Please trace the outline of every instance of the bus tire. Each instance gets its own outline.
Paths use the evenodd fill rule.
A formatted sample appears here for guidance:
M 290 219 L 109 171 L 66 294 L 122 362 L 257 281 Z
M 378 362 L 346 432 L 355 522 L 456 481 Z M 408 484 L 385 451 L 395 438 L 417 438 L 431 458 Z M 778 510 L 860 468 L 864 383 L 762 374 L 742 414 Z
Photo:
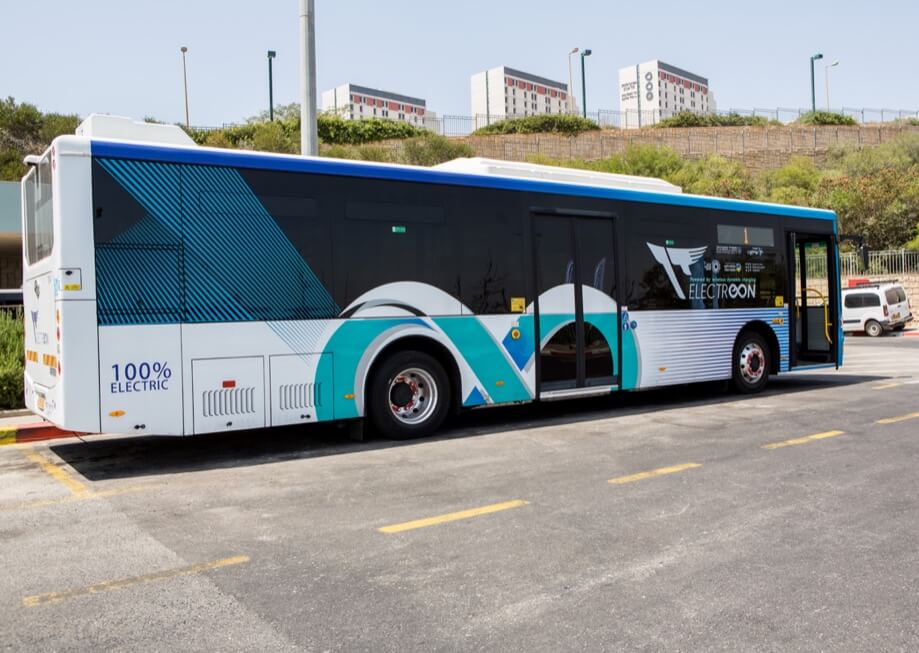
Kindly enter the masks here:
M 751 394 L 761 391 L 766 385 L 768 381 L 771 356 L 769 346 L 763 336 L 753 330 L 745 330 L 738 337 L 733 350 L 732 369 L 732 379 L 735 390 L 745 394 Z
M 868 320 L 865 324 L 865 333 L 870 337 L 877 337 L 883 334 L 883 328 L 880 323 L 875 320 Z
M 410 350 L 398 352 L 388 356 L 376 366 L 368 386 L 367 403 L 370 421 L 379 433 L 392 439 L 405 440 L 429 436 L 439 428 L 449 412 L 451 404 L 449 379 L 441 364 L 433 357 L 423 352 Z

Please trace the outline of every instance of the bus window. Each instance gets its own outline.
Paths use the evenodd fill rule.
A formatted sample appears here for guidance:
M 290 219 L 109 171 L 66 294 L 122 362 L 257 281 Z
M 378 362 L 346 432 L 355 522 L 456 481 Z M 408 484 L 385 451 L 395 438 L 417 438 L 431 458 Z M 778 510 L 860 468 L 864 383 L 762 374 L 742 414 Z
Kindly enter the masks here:
M 26 184 L 26 250 L 28 263 L 34 264 L 50 255 L 53 245 L 52 169 L 50 156 L 46 155 L 30 174 L 32 178 L 31 183 Z

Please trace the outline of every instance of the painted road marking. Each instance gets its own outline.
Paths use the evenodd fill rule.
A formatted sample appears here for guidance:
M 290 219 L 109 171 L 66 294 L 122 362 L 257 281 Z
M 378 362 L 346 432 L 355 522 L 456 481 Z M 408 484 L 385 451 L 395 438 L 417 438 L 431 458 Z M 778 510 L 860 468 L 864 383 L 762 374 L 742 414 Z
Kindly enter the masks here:
M 915 412 L 904 415 L 890 418 L 879 419 L 876 423 L 881 424 L 891 424 L 909 420 L 919 418 L 919 412 Z
M 161 486 L 151 485 L 138 485 L 111 489 L 77 495 L 73 494 L 62 498 L 30 501 L 7 505 L 0 505 L 0 512 L 5 512 L 17 510 L 36 509 L 50 506 L 73 503 L 117 496 L 132 493 L 155 489 Z
M 872 387 L 875 390 L 883 390 L 893 388 L 903 384 L 899 382 L 891 382 Z
M 836 437 L 845 433 L 844 431 L 834 430 L 815 434 L 774 443 L 763 445 L 762 448 L 772 450 L 790 446 L 804 444 L 810 442 L 828 438 Z
M 31 447 L 26 449 L 22 449 L 21 452 L 27 459 L 39 465 L 41 469 L 67 488 L 74 496 L 83 496 L 89 494 L 89 489 L 70 474 L 64 469 L 52 463 L 46 459 Z
M 157 572 L 141 576 L 106 581 L 86 587 L 57 592 L 52 592 L 25 597 L 22 601 L 25 607 L 34 607 L 45 604 L 59 602 L 72 598 L 156 582 L 183 576 L 193 575 L 220 568 L 246 563 L 251 559 L 244 555 L 240 555 L 184 567 Z
M 406 522 L 382 527 L 378 529 L 379 532 L 391 534 L 456 521 L 484 515 L 528 505 L 529 501 L 521 500 L 508 501 L 441 515 Z
M 663 475 L 675 473 L 703 466 L 701 464 L 693 463 L 687 463 L 665 467 L 611 479 L 607 483 L 614 484 L 623 484 Z

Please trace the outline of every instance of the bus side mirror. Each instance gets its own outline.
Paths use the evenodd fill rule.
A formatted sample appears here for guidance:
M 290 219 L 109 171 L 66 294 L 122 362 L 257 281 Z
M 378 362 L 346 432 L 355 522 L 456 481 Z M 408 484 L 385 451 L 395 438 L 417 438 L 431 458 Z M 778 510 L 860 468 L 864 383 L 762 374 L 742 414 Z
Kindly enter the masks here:
M 33 167 L 39 165 L 41 161 L 41 156 L 32 154 L 33 155 L 28 155 L 24 157 L 23 162 L 25 164 Z

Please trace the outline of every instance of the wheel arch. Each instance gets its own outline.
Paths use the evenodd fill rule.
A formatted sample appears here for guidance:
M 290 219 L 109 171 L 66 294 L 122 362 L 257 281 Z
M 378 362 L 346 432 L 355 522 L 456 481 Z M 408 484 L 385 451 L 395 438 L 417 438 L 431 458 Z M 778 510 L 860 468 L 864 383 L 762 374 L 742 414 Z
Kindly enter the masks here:
M 770 357 L 769 359 L 771 374 L 775 374 L 779 372 L 781 368 L 781 356 L 779 343 L 775 331 L 764 322 L 760 320 L 754 320 L 747 323 L 739 330 L 734 342 L 732 352 L 736 349 L 737 344 L 743 335 L 747 332 L 754 332 L 763 337 L 770 350 Z
M 405 351 L 420 351 L 431 356 L 440 363 L 447 375 L 449 381 L 451 398 L 451 412 L 457 412 L 462 404 L 462 383 L 459 366 L 454 356 L 444 344 L 433 338 L 418 334 L 410 334 L 395 339 L 388 343 L 377 351 L 373 357 L 363 383 L 362 391 L 366 398 L 368 390 L 381 363 L 394 354 Z

